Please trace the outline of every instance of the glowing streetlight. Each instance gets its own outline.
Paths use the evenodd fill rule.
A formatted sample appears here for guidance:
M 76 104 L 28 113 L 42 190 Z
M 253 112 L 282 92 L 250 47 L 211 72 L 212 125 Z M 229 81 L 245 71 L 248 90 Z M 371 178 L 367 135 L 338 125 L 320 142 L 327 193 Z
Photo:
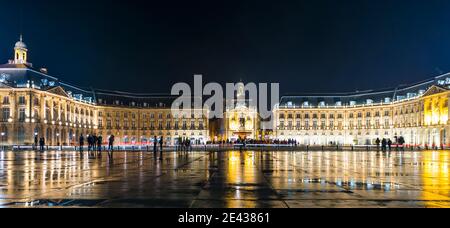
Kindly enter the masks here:
M 2 151 L 4 149 L 3 140 L 4 140 L 5 132 L 1 132 L 0 135 L 1 133 L 2 148 Z

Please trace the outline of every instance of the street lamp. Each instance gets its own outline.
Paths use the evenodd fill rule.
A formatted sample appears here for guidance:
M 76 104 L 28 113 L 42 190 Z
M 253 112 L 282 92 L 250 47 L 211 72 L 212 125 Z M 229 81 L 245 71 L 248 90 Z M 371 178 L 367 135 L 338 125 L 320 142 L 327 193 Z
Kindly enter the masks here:
M 4 141 L 5 132 L 1 132 L 1 138 L 2 146 L 2 150 L 4 150 L 3 139 Z

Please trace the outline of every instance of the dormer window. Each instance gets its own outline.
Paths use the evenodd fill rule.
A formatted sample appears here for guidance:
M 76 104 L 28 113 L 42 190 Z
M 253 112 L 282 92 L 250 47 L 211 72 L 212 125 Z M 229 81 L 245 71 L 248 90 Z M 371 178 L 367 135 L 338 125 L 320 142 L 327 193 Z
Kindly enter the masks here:
M 350 106 L 356 106 L 356 101 L 350 101 Z
M 416 94 L 414 93 L 408 93 L 407 96 L 407 98 L 412 98 L 416 96 Z
M 448 85 L 450 85 L 450 78 L 446 78 L 445 80 L 445 84 Z

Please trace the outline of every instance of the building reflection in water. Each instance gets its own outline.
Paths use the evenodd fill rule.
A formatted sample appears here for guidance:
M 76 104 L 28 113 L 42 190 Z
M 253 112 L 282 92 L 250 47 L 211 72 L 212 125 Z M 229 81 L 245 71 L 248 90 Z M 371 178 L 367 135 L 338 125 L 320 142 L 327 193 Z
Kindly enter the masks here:
M 430 194 L 425 194 L 430 192 L 445 196 L 450 196 L 450 177 L 449 173 L 450 159 L 450 154 L 448 151 L 442 152 L 438 152 L 434 151 L 432 152 L 424 152 L 422 162 L 423 167 L 422 178 L 423 183 L 422 185 L 424 193 L 423 196 L 423 200 L 430 200 Z
M 226 183 L 225 185 L 225 189 L 233 194 L 231 199 L 226 200 L 226 207 L 230 208 L 243 207 L 255 207 L 255 201 L 240 201 L 251 192 L 253 193 L 258 190 L 258 186 L 259 181 L 262 177 L 257 169 L 255 158 L 256 154 L 255 152 L 242 152 L 232 151 L 226 154 L 227 160 L 226 172 L 223 173 L 227 176 L 224 179 Z
M 404 152 L 392 153 L 343 152 L 314 152 L 310 153 L 302 152 L 288 152 L 284 153 L 272 153 L 274 161 L 264 163 L 267 164 L 273 164 L 273 168 L 264 166 L 264 169 L 273 172 L 270 176 L 275 189 L 290 189 L 299 186 L 304 186 L 296 182 L 304 183 L 329 185 L 332 184 L 351 190 L 363 189 L 364 190 L 383 190 L 388 191 L 399 187 L 400 178 L 414 172 L 418 178 L 417 172 L 421 167 L 414 164 L 417 159 L 417 153 L 411 153 L 406 156 Z M 405 164 L 405 156 L 407 157 L 409 164 Z M 421 181 L 419 177 L 416 181 Z M 414 159 L 410 160 L 413 155 Z
M 0 198 L 25 198 L 40 192 L 84 184 L 103 178 L 122 178 L 124 188 L 131 186 L 142 190 L 151 189 L 161 192 L 168 188 L 177 188 L 177 183 L 189 183 L 182 178 L 189 178 L 193 175 L 200 175 L 199 180 L 213 182 L 216 188 L 210 191 L 227 191 L 227 207 L 257 207 L 257 200 L 243 200 L 250 196 L 256 199 L 265 197 L 263 193 L 268 187 L 278 190 L 306 190 L 313 187 L 317 190 L 326 190 L 331 185 L 344 189 L 388 192 L 404 189 L 416 189 L 424 192 L 420 200 L 432 200 L 430 192 L 444 196 L 450 196 L 450 177 L 449 173 L 450 153 L 446 151 L 432 152 L 317 152 L 246 152 L 232 151 L 225 153 L 169 153 L 162 162 L 155 161 L 152 153 L 115 153 L 114 163 L 109 163 L 106 154 L 101 158 L 80 157 L 80 153 L 60 152 L 45 153 L 21 152 L 0 152 Z M 109 193 L 108 189 L 104 189 L 103 195 Z M 165 178 L 154 178 L 165 174 Z

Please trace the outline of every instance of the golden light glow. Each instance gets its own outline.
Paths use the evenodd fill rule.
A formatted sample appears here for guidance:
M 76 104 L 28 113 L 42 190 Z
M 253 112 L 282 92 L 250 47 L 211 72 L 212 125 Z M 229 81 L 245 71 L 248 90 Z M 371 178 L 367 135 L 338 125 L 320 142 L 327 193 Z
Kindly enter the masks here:
M 435 206 L 432 204 L 430 204 L 428 200 L 434 199 L 438 195 L 446 196 L 450 195 L 450 179 L 448 162 L 450 158 L 450 152 L 446 151 L 442 151 L 438 152 L 423 152 L 423 161 L 424 165 L 422 178 L 423 182 L 423 190 L 422 199 L 426 202 L 428 206 Z
M 447 124 L 448 120 L 448 98 L 445 96 L 433 96 L 435 97 L 431 97 L 424 100 L 424 115 L 425 125 L 430 126 L 430 125 Z

